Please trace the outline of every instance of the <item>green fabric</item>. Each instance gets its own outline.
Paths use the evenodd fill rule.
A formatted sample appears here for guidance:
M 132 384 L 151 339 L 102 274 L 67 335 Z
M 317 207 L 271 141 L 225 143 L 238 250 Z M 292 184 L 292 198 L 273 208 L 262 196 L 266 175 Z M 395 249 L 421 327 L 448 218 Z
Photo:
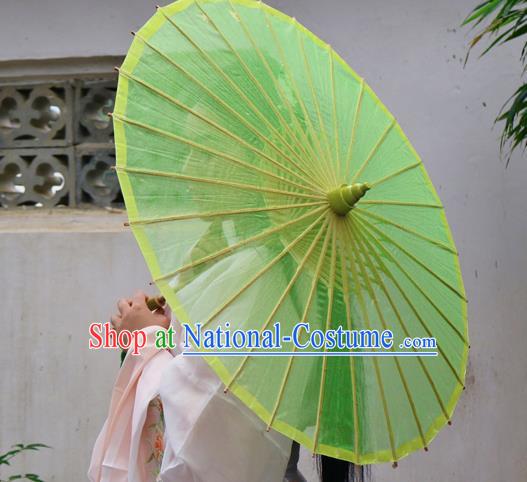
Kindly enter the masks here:
M 114 119 L 118 173 L 133 231 L 159 289 L 181 322 L 203 322 L 211 329 L 229 322 L 231 327 L 262 329 L 280 321 L 284 334 L 298 321 L 307 320 L 312 328 L 391 329 L 395 336 L 395 351 L 404 336 L 436 336 L 440 356 L 436 358 L 272 357 L 234 357 L 206 358 L 223 382 L 270 426 L 317 452 L 363 464 L 396 460 L 428 444 L 452 414 L 464 380 L 468 348 L 466 301 L 457 255 L 440 200 L 417 155 L 397 123 L 363 80 L 328 46 L 294 20 L 260 2 L 245 0 L 184 0 L 160 9 L 137 34 L 120 72 Z M 338 216 L 329 206 L 327 194 L 344 184 L 367 183 L 371 187 L 345 216 Z

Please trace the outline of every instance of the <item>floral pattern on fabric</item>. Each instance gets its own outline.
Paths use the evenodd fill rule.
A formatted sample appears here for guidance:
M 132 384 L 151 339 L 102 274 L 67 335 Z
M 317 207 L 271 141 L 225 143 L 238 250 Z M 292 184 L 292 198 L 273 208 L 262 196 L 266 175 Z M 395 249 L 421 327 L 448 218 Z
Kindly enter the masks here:
M 165 431 L 165 425 L 162 402 L 158 396 L 151 401 L 148 407 L 148 423 L 145 428 L 148 432 L 148 438 L 150 446 L 150 454 L 147 459 L 146 462 L 149 471 L 156 482 L 162 481 L 159 475 L 165 447 L 164 435 Z

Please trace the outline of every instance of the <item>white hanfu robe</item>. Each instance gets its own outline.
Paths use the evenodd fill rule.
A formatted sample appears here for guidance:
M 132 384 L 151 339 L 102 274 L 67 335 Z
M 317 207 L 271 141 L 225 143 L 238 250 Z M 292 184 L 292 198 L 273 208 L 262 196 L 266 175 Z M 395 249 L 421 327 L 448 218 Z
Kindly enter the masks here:
M 108 416 L 94 446 L 88 477 L 91 482 L 150 482 L 154 481 L 173 482 L 282 482 L 291 450 L 291 440 L 272 430 L 267 433 L 265 424 L 239 400 L 232 394 L 223 392 L 223 385 L 211 369 L 201 357 L 188 356 L 155 348 L 155 336 L 160 327 L 149 327 L 144 330 L 147 335 L 147 343 L 139 355 L 127 354 L 114 386 Z

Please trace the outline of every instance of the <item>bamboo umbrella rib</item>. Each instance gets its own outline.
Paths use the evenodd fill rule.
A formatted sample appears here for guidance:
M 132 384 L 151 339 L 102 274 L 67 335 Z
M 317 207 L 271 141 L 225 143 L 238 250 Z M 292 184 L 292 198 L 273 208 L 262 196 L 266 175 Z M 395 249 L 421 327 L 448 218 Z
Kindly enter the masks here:
M 397 460 L 397 454 L 394 441 L 394 435 L 391 421 L 389 413 L 381 375 L 378 364 L 377 358 L 373 356 L 373 362 L 375 375 L 381 398 L 385 420 L 388 432 L 390 448 L 392 453 L 392 456 L 395 461 Z M 356 256 L 350 256 L 350 263 L 355 283 L 355 290 L 364 319 L 366 323 L 367 329 L 371 330 L 371 325 L 368 313 L 366 307 L 362 288 L 359 281 L 356 263 Z M 353 244 L 353 235 L 350 235 L 350 240 Z M 363 276 L 367 276 L 364 273 Z
M 384 142 L 387 136 L 396 123 L 395 117 L 394 119 L 393 117 L 390 123 L 376 143 L 358 170 L 357 170 L 352 179 L 352 183 L 356 182 L 356 181 L 360 176 L 368 164 L 374 156 L 380 147 Z
M 282 127 L 288 131 L 290 136 L 298 142 L 297 146 L 303 150 L 301 144 L 295 134 L 290 128 L 289 124 L 276 107 L 273 101 L 266 90 L 254 75 L 242 58 L 238 52 L 229 41 L 213 19 L 202 6 L 198 0 L 196 0 L 195 3 L 216 31 L 223 41 L 234 55 L 244 70 L 254 86 L 258 89 L 275 115 L 280 121 Z
M 315 294 L 317 285 L 320 278 L 321 269 L 326 255 L 329 238 L 329 226 L 326 231 L 322 247 L 317 264 L 304 310 L 301 320 L 302 323 L 305 323 Z M 284 390 L 291 370 L 294 359 L 294 355 L 290 355 L 288 362 L 288 365 L 284 374 L 276 401 L 269 420 L 267 424 L 267 430 L 269 430 L 275 418 L 283 397 Z M 294 345 L 293 352 L 297 352 L 297 345 Z
M 413 417 L 423 445 L 426 446 L 426 441 L 421 423 L 418 417 L 415 404 L 407 382 L 405 374 L 397 357 L 395 357 L 394 360 L 397 370 L 405 391 L 406 396 L 412 412 Z M 383 330 L 389 329 L 379 304 L 379 301 L 374 291 L 368 275 L 366 274 L 365 278 L 367 289 L 373 302 L 381 323 Z M 370 269 L 373 271 L 375 267 L 365 249 L 360 235 L 352 242 L 352 244 L 355 240 L 357 249 Z M 364 264 L 360 257 L 361 256 L 356 256 L 361 267 L 361 271 L 365 274 Z M 394 351 L 393 345 L 390 351 Z
M 260 173 L 284 183 L 289 184 L 304 192 L 307 190 L 315 193 L 315 197 L 322 199 L 325 196 L 319 191 L 314 191 L 304 185 L 299 184 L 295 182 L 282 177 L 278 175 L 244 162 L 226 153 L 216 150 L 169 132 L 151 126 L 115 113 L 111 115 L 117 120 L 129 125 L 142 129 L 195 148 L 215 156 L 219 157 L 250 170 Z
M 306 145 L 310 149 L 310 154 L 308 156 L 301 143 L 300 145 L 311 163 L 313 168 L 318 171 L 322 177 L 329 181 L 323 170 L 319 170 L 319 166 L 316 161 L 320 158 L 320 154 L 316 154 L 312 144 L 304 130 L 301 126 L 291 104 L 289 97 L 284 92 L 282 87 L 275 77 L 266 59 L 246 24 L 231 0 L 228 1 L 236 14 L 245 33 L 267 71 L 288 110 L 292 120 L 293 120 L 298 131 L 302 136 Z
M 267 423 L 266 431 L 269 431 L 276 417 L 276 415 L 283 398 L 283 395 L 292 366 L 293 361 L 295 357 L 292 354 L 288 359 L 288 363 L 282 379 L 276 401 L 271 413 L 270 417 Z M 296 344 L 293 348 L 293 353 L 296 353 L 297 349 Z
M 227 300 L 210 315 L 201 326 L 205 327 L 230 305 L 234 301 L 250 287 L 262 276 L 287 254 L 288 254 L 293 247 L 310 233 L 316 224 L 324 217 L 324 212 L 296 238 L 289 243 L 280 253 L 262 268 L 248 281 Z M 327 224 L 327 218 L 322 225 L 319 231 L 321 233 Z
M 216 179 L 207 178 L 203 178 L 175 173 L 136 168 L 132 168 L 123 166 L 116 166 L 115 170 L 142 176 L 149 176 L 160 177 L 170 179 L 176 179 L 226 186 L 242 190 L 260 192 L 301 198 L 322 200 L 324 197 L 290 191 L 286 191 L 270 188 L 256 186 L 252 185 Z
M 265 99 L 268 105 L 276 116 L 280 121 L 281 126 L 287 130 L 292 139 L 298 140 L 294 134 L 290 129 L 289 124 L 283 117 L 276 107 L 273 101 L 269 96 L 268 92 L 266 91 L 258 80 L 247 66 L 243 59 L 224 34 L 213 19 L 203 7 L 199 1 L 200 0 L 195 0 L 195 3 L 201 11 L 209 23 L 214 28 L 225 44 L 236 58 L 250 80 L 254 87 L 256 87 Z
M 373 272 L 379 285 L 380 286 L 389 302 L 392 309 L 401 326 L 406 337 L 410 337 L 411 336 L 396 305 L 391 296 L 385 282 L 380 276 L 375 264 L 368 262 L 368 265 L 371 266 Z M 417 360 L 425 374 L 442 412 L 447 421 L 449 418 L 448 413 L 435 384 L 428 370 L 421 357 L 417 357 Z M 362 240 L 369 251 L 387 275 L 393 282 L 391 275 L 380 257 L 373 248 L 371 244 L 365 236 L 358 229 L 356 232 L 358 236 Z M 411 351 L 417 351 L 413 346 Z
M 351 167 L 352 150 L 355 140 L 356 133 L 359 117 L 361 110 L 362 101 L 364 93 L 364 86 L 365 84 L 364 79 L 361 79 L 360 84 L 359 90 L 359 94 L 355 111 L 351 128 L 351 135 L 345 160 L 345 173 L 344 173 L 346 180 Z
M 280 112 L 276 107 L 274 102 L 269 96 L 268 92 L 263 87 L 244 61 L 238 52 L 229 41 L 224 34 L 218 27 L 216 23 L 201 5 L 199 1 L 196 0 L 196 4 L 217 32 L 224 42 L 235 56 L 255 87 L 258 89 L 265 99 L 268 105 L 280 121 L 281 126 L 287 130 L 292 139 L 296 139 L 296 144 L 304 153 L 307 156 L 302 144 Z
M 416 281 L 408 273 L 398 262 L 399 267 L 408 278 L 411 282 L 432 306 L 458 336 L 464 344 L 468 344 L 464 337 L 443 312 L 437 305 Z M 372 229 L 382 236 L 383 236 L 390 240 L 397 247 L 401 249 L 399 245 L 396 243 L 382 231 L 369 222 L 365 219 L 361 217 L 355 217 L 356 221 L 361 223 L 363 222 L 367 224 Z M 408 255 L 404 250 L 403 252 Z
M 247 104 L 251 109 L 277 136 L 288 148 L 291 152 L 296 157 L 301 161 L 298 154 L 282 135 L 260 111 L 241 89 L 221 68 L 181 27 L 182 26 L 177 25 L 174 20 L 164 13 L 163 8 L 159 7 L 158 9 L 171 25 L 175 28 L 195 47 L 211 66 L 220 74 Z M 286 156 L 287 159 L 300 171 L 307 176 L 311 178 L 310 174 L 308 173 L 290 157 Z
M 327 140 L 325 128 L 321 120 L 320 112 L 319 110 L 318 101 L 314 92 L 314 88 L 310 72 L 308 67 L 306 53 L 305 55 L 303 38 L 299 38 L 299 31 L 297 28 L 295 31 L 296 36 L 301 48 L 304 67 L 313 100 L 319 123 L 319 130 L 315 129 L 310 116 L 306 109 L 304 114 L 309 116 L 310 123 L 315 133 L 315 139 L 319 147 L 319 151 L 321 154 L 321 159 L 325 161 L 324 164 L 328 164 L 331 160 L 331 156 Z M 321 130 L 325 140 L 325 146 L 323 147 L 320 139 L 321 135 L 317 135 Z M 333 181 L 336 182 L 335 179 L 334 172 L 332 172 L 333 176 Z M 306 103 L 302 100 L 304 107 Z M 292 21 L 296 22 L 295 17 Z
M 412 302 L 408 298 L 398 283 L 397 282 L 397 286 L 402 295 L 405 299 L 429 336 L 434 336 L 430 330 L 417 310 Z M 455 369 L 451 361 L 446 355 L 440 346 L 438 346 L 438 350 L 441 355 L 442 356 L 456 378 L 459 384 L 464 387 L 464 384 L 461 378 Z M 391 258 L 393 262 L 397 265 L 409 280 L 413 282 L 413 280 L 408 274 L 400 265 L 394 257 L 388 252 L 388 254 Z M 377 244 L 380 246 L 380 242 L 375 236 L 370 233 L 364 225 L 362 226 L 368 233 L 375 242 Z M 387 252 L 382 246 L 381 248 L 383 252 Z M 420 292 L 419 286 L 414 284 Z
M 291 69 L 284 51 L 281 44 L 271 23 L 268 18 L 267 13 L 262 9 L 261 11 L 265 19 L 265 21 L 272 35 L 276 47 L 279 53 L 283 65 L 298 103 L 301 108 L 309 129 L 311 136 L 311 138 L 315 140 L 318 146 L 319 157 L 323 159 L 324 157 L 317 133 L 314 127 L 310 116 L 307 111 L 304 100 L 301 95 L 296 80 L 292 74 Z
M 381 200 L 376 200 L 366 199 L 362 198 L 364 199 L 360 199 L 358 203 L 367 204 L 372 204 L 401 206 L 410 207 L 428 208 L 439 209 L 443 209 L 443 206 L 440 204 L 427 203 L 423 203 L 408 201 Z
M 355 217 L 355 222 L 359 222 L 363 230 L 363 233 L 367 232 L 371 238 L 383 253 L 389 257 L 392 261 L 415 286 L 421 291 L 420 287 L 416 284 L 412 278 L 401 266 L 392 254 L 382 246 L 382 243 L 369 231 L 367 227 L 356 218 Z M 406 294 L 391 272 L 391 270 L 387 270 L 392 280 L 407 303 L 414 313 L 423 328 L 426 332 L 428 336 L 432 337 L 433 334 L 415 306 Z M 464 384 L 449 358 L 445 354 L 440 345 L 438 345 L 438 351 L 446 362 L 459 384 L 464 387 Z
M 236 18 L 239 22 L 247 38 L 250 42 L 261 63 L 267 72 L 282 100 L 287 107 L 292 120 L 295 120 L 296 128 L 301 127 L 295 115 L 288 97 L 285 94 L 282 88 L 278 82 L 269 64 L 254 38 L 243 17 L 239 12 L 232 1 L 228 0 L 231 8 Z M 319 157 L 313 149 L 303 129 L 299 128 L 295 134 L 302 134 L 305 142 L 310 149 L 310 153 L 309 155 L 300 142 L 298 145 L 311 162 Z
M 355 207 L 354 211 L 373 218 L 378 220 L 382 222 L 393 226 L 398 229 L 402 231 L 413 235 L 436 246 L 441 248 L 457 256 L 457 250 L 446 244 L 437 240 L 424 235 L 408 227 L 390 220 L 390 219 L 367 210 L 359 207 Z
M 258 208 L 253 208 L 255 207 L 230 210 L 205 212 L 201 213 L 192 213 L 177 215 L 173 215 L 156 218 L 144 218 L 129 221 L 129 225 L 133 226 L 185 220 L 227 216 L 248 214 L 294 209 L 320 206 L 328 203 L 324 201 L 292 204 L 273 206 L 269 206 Z
M 353 421 L 354 425 L 354 447 L 357 459 L 357 463 L 360 463 L 359 436 L 359 425 L 357 391 L 358 389 L 356 380 L 355 357 L 350 356 L 350 371 L 352 386 Z M 346 269 L 347 261 L 343 245 L 339 241 L 339 251 L 341 262 L 341 274 L 343 286 L 343 295 L 346 312 L 347 329 L 351 332 L 353 328 L 351 316 L 350 294 L 348 273 Z
M 274 234 L 295 224 L 307 218 L 323 211 L 327 211 L 328 207 L 322 207 L 305 214 L 287 222 L 264 231 L 263 232 L 240 241 L 234 244 L 209 255 L 192 262 L 177 269 L 170 273 L 163 275 L 153 280 L 157 281 L 178 275 L 179 274 L 211 260 L 218 258 L 252 242 L 263 239 L 270 235 Z
M 305 50 L 304 37 L 299 35 L 299 29 L 296 29 L 296 35 L 300 45 L 301 49 L 304 67 L 310 90 L 318 119 L 320 130 L 324 139 L 325 149 L 327 157 L 325 158 L 326 164 L 333 165 L 330 145 L 325 124 L 322 118 L 318 96 L 316 95 L 314 85 L 312 74 Z M 335 184 L 337 184 L 337 180 L 333 168 L 331 171 Z
M 245 94 L 241 88 L 236 84 L 210 56 L 203 48 L 201 48 L 188 32 L 187 32 L 170 17 L 164 11 L 163 7 L 157 6 L 158 10 L 169 23 L 204 57 L 211 67 L 223 77 L 246 103 L 250 106 L 254 113 L 271 126 L 273 125 L 268 120 L 254 104 Z M 195 3 L 202 12 L 210 25 L 211 25 L 218 31 L 214 23 L 208 15 L 202 8 L 197 1 Z M 287 123 L 282 123 L 280 118 L 277 119 L 280 120 L 280 127 L 286 128 Z M 282 141 L 289 146 L 284 138 L 280 137 Z M 291 152 L 297 156 L 298 154 L 291 148 Z M 275 132 L 279 135 L 279 131 Z
M 293 165 L 296 166 L 296 163 L 281 149 L 263 134 L 228 104 L 215 94 L 204 84 L 191 74 L 179 64 L 158 49 L 152 44 L 142 37 L 139 33 L 133 34 L 150 49 L 162 58 L 168 63 L 180 71 L 190 80 L 202 89 L 213 99 L 232 114 L 250 130 L 256 136 Z M 280 138 L 278 131 L 263 116 L 263 122 Z M 253 106 L 249 105 L 251 109 L 262 121 L 262 114 Z M 312 181 L 316 181 L 312 176 L 309 177 Z M 287 144 L 282 138 L 281 140 Z M 295 155 L 296 153 L 292 151 Z
M 356 215 L 373 230 L 385 238 L 402 252 L 425 270 L 461 299 L 467 301 L 465 296 L 457 288 L 453 286 L 436 273 L 422 261 L 415 256 L 406 249 L 392 237 L 366 219 L 364 217 L 360 212 L 357 212 Z
M 336 259 L 336 232 L 335 221 L 333 218 L 332 225 L 332 243 L 330 265 L 330 277 L 328 289 L 328 304 L 326 318 L 325 329 L 326 333 L 330 329 L 335 285 Z M 327 372 L 327 357 L 323 356 L 318 401 L 317 414 L 313 439 L 314 440 L 313 447 L 314 453 L 318 450 L 320 430 L 320 425 L 325 395 L 324 390 Z M 324 347 L 324 355 L 327 351 L 326 345 Z
M 280 189 L 275 189 L 268 187 L 256 186 L 252 184 L 246 184 L 230 181 L 226 181 L 222 179 L 214 179 L 203 177 L 189 176 L 185 174 L 180 174 L 173 172 L 159 171 L 155 171 L 151 169 L 142 169 L 133 167 L 117 166 L 114 168 L 118 171 L 121 171 L 133 174 L 158 177 L 163 177 L 173 179 L 179 179 L 188 181 L 201 182 L 205 183 L 231 187 L 247 191 L 265 192 L 267 193 L 307 199 L 317 199 L 322 200 L 326 197 L 312 194 L 306 194 L 293 191 L 284 191 Z
M 372 187 L 376 187 L 383 183 L 400 175 L 421 165 L 421 161 L 419 161 L 404 167 L 390 174 L 389 174 L 378 180 L 373 182 L 369 182 L 370 186 Z
M 332 97 L 333 119 L 333 128 L 335 139 L 335 159 L 337 163 L 338 168 L 337 170 L 340 179 L 342 177 L 342 173 L 340 146 L 340 138 L 338 130 L 337 119 L 337 107 L 336 96 L 335 73 L 334 66 L 333 51 L 330 45 L 328 45 L 329 55 L 329 67 L 331 86 Z
M 305 144 L 311 153 L 309 155 L 306 151 L 303 144 L 299 142 L 299 146 L 306 156 L 306 160 L 310 162 L 311 168 L 327 181 L 330 182 L 324 171 L 319 169 L 319 165 L 315 162 L 320 156 L 315 153 L 313 146 L 300 124 L 288 97 L 274 75 L 270 66 L 250 31 L 245 22 L 233 3 L 229 0 L 230 5 L 237 16 L 245 34 L 251 43 L 255 51 L 259 57 L 262 64 L 266 70 L 276 89 L 289 112 L 290 117 L 294 122 L 298 133 L 302 135 Z
M 184 110 L 188 112 L 219 131 L 230 138 L 241 144 L 279 168 L 301 180 L 312 188 L 308 188 L 300 184 L 294 183 L 295 186 L 307 189 L 313 192 L 322 193 L 319 187 L 304 177 L 288 168 L 276 160 L 272 158 L 254 146 L 210 119 L 182 103 L 173 97 L 163 92 L 150 84 L 127 72 L 119 68 L 119 73 L 128 79 L 133 81 Z M 236 160 L 237 163 L 246 167 L 270 175 L 267 171 L 263 170 L 239 160 Z M 272 176 L 286 182 L 291 182 L 280 176 L 274 175 Z M 227 158 L 233 159 L 232 155 Z M 228 157 L 224 155 L 220 157 Z
M 260 334 L 267 328 L 287 297 L 294 284 L 300 275 L 311 253 L 309 249 L 299 264 L 294 274 L 270 314 L 260 330 Z M 229 381 L 226 385 L 224 391 L 227 392 L 234 382 L 238 377 L 246 364 L 250 360 L 250 355 L 245 355 L 240 365 L 231 377 Z M 252 352 L 256 348 L 252 347 L 249 351 Z

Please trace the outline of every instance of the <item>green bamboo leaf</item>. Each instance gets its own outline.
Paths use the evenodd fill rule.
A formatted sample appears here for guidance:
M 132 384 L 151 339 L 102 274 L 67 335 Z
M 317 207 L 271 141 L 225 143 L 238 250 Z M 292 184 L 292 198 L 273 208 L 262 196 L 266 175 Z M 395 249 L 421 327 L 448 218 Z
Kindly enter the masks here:
M 525 25 L 520 28 L 516 28 L 512 34 L 508 36 L 505 40 L 505 41 L 509 41 L 521 36 L 527 33 L 527 25 Z
M 479 19 L 476 25 L 482 21 L 486 17 L 491 13 L 498 7 L 502 0 L 490 0 L 477 6 L 467 18 L 463 21 L 462 26 L 466 25 L 474 21 L 474 20 Z
M 31 481 L 36 482 L 45 482 L 36 474 L 30 473 L 26 473 L 28 474 L 25 474 L 25 478 Z
M 489 44 L 482 52 L 480 57 L 487 54 L 496 47 L 523 37 L 527 34 L 527 2 L 523 0 L 491 0 L 477 6 L 467 18 L 463 24 L 473 23 L 478 26 L 484 19 L 490 19 L 489 24 L 470 41 L 465 63 L 466 64 L 471 50 L 485 38 L 491 39 Z M 495 122 L 505 122 L 500 141 L 500 149 L 503 154 L 506 145 L 509 144 L 510 148 L 506 156 L 508 165 L 511 154 L 516 148 L 525 143 L 527 136 L 527 131 L 525 127 L 527 123 L 527 86 L 522 84 L 504 104 L 499 112 Z M 527 41 L 521 50 L 520 61 L 524 64 L 522 74 L 527 73 Z

